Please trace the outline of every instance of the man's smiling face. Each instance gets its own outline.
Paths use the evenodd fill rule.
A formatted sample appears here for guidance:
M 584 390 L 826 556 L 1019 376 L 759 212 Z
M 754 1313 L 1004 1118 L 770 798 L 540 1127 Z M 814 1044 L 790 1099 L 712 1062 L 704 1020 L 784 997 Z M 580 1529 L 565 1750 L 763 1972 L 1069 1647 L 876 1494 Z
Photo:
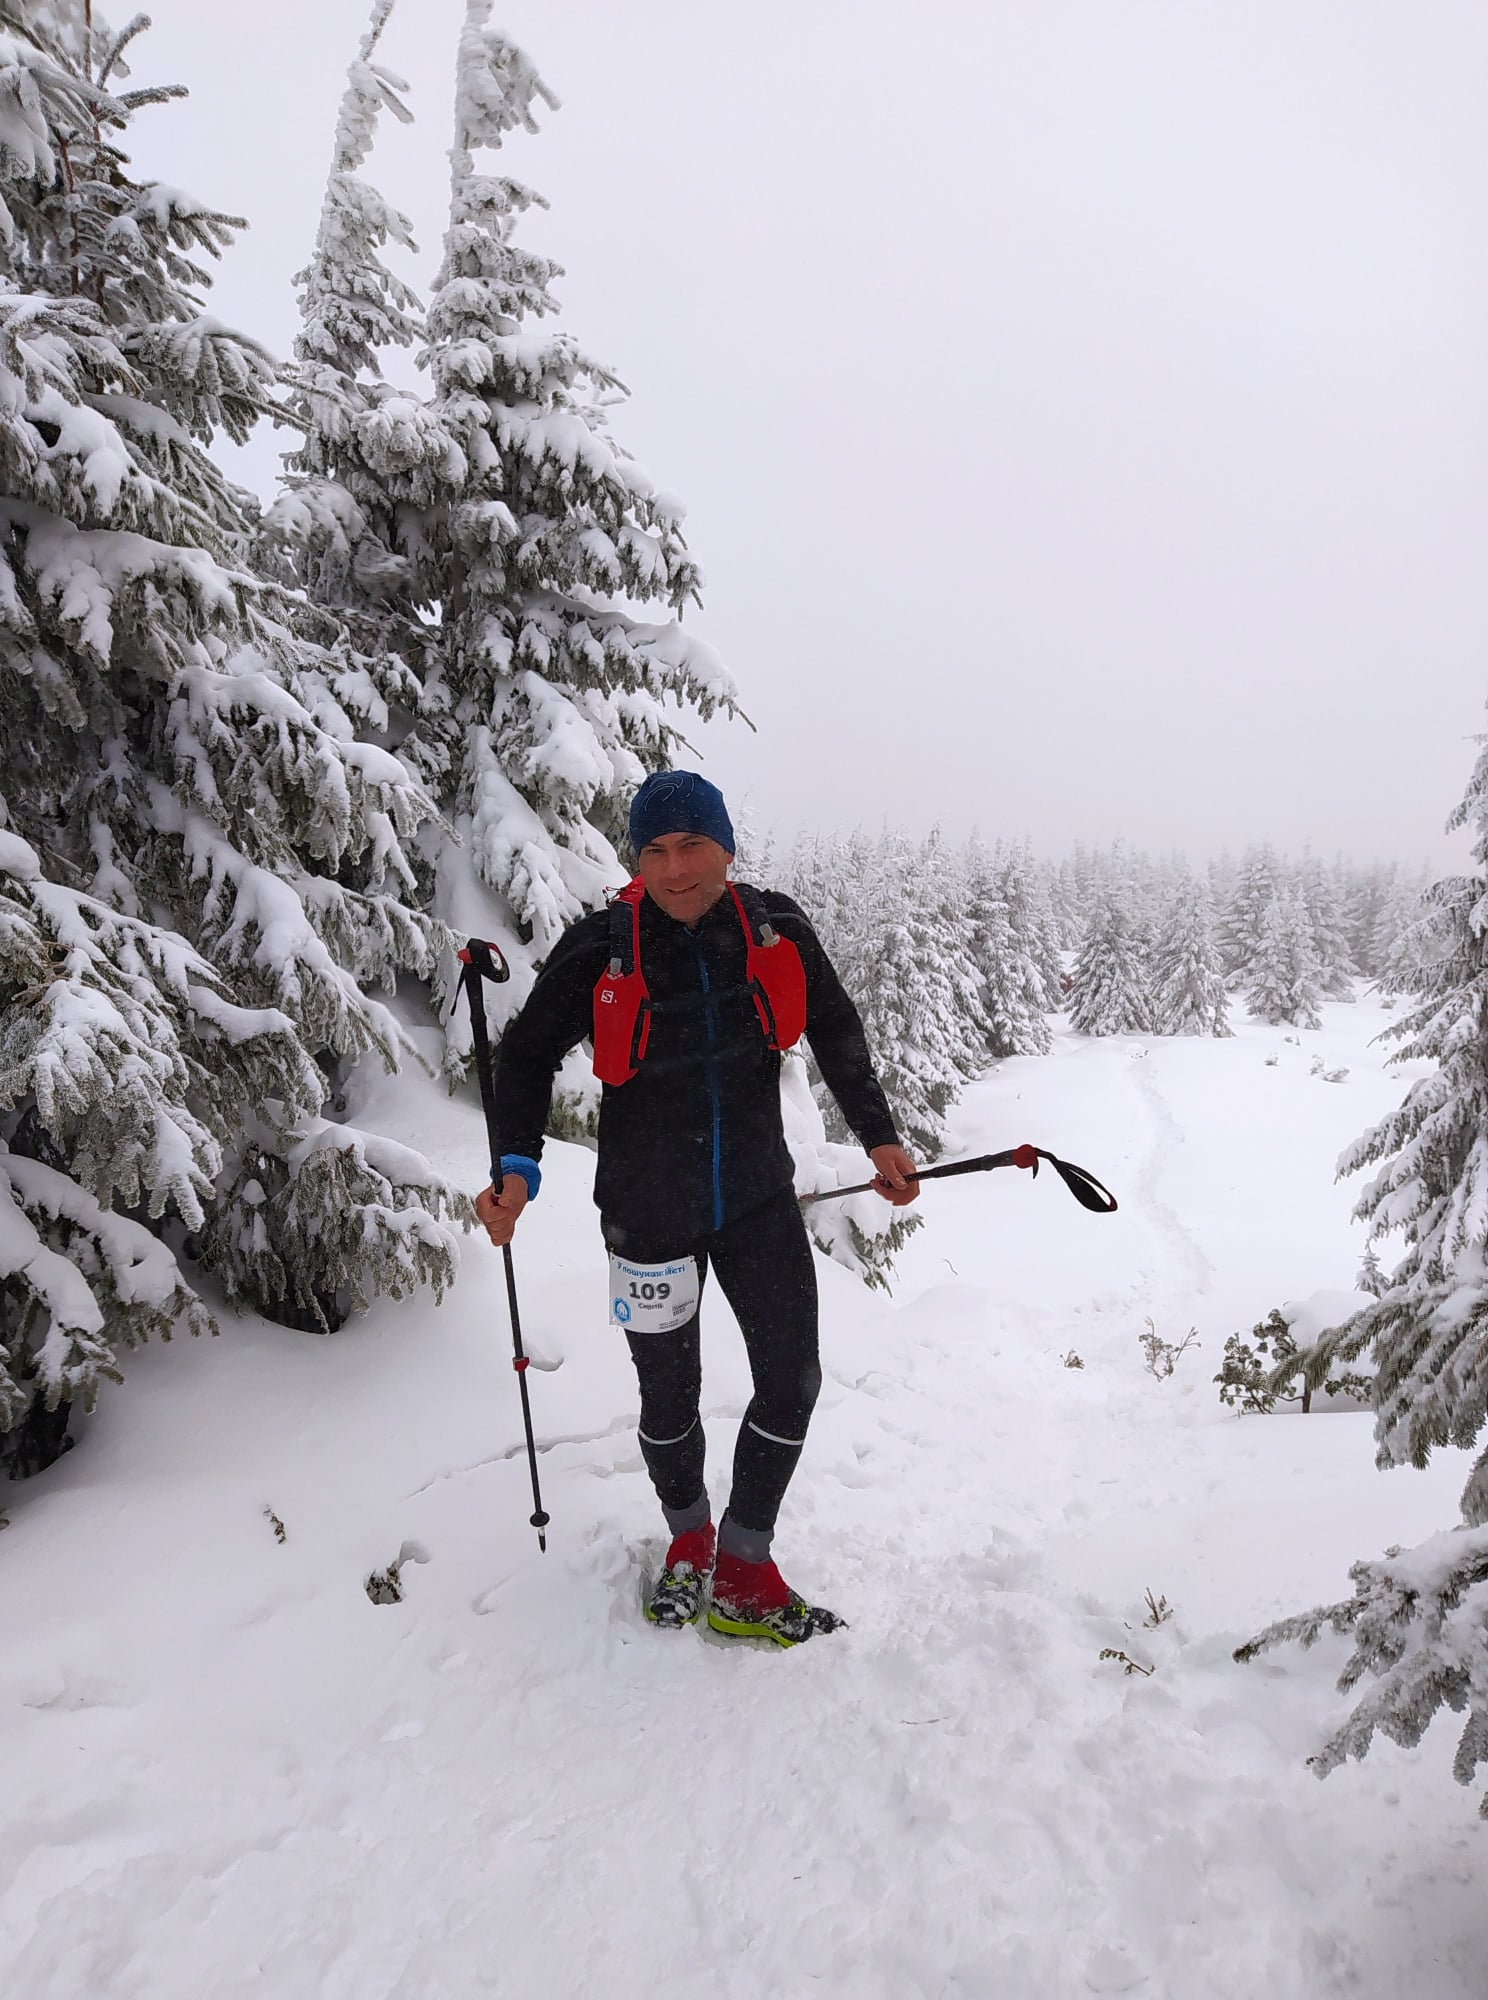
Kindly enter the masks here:
M 723 895 L 731 854 L 717 842 L 699 833 L 679 832 L 656 836 L 641 849 L 638 858 L 639 873 L 649 897 L 666 913 L 687 926 L 694 925 Z

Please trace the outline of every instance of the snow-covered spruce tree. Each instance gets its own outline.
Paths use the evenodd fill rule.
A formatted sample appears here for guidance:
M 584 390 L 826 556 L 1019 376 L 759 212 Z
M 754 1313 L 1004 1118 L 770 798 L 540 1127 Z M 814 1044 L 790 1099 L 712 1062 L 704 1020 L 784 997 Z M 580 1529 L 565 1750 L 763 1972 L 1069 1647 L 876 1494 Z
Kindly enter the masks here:
M 1377 1464 L 1423 1466 L 1437 1446 L 1475 1447 L 1488 1421 L 1488 753 L 1484 750 L 1448 830 L 1472 826 L 1475 871 L 1436 883 L 1425 899 L 1434 922 L 1416 932 L 1428 949 L 1395 977 L 1396 989 L 1411 996 L 1409 1011 L 1385 1032 L 1400 1044 L 1391 1060 L 1435 1065 L 1409 1089 L 1401 1106 L 1342 1155 L 1341 1174 L 1380 1166 L 1354 1211 L 1369 1227 L 1371 1249 L 1399 1231 L 1407 1251 L 1387 1278 L 1371 1257 L 1372 1303 L 1308 1351 L 1305 1377 L 1316 1385 L 1336 1362 L 1369 1351 L 1375 1365 Z M 1351 1568 L 1354 1598 L 1274 1625 L 1241 1651 L 1243 1658 L 1287 1639 L 1310 1645 L 1325 1625 L 1351 1633 L 1355 1646 L 1340 1685 L 1347 1691 L 1371 1674 L 1379 1681 L 1313 1763 L 1322 1773 L 1367 1750 L 1377 1729 L 1402 1744 L 1415 1744 L 1443 1705 L 1466 1715 L 1453 1772 L 1465 1785 L 1488 1760 L 1488 1454 L 1477 1455 L 1462 1496 L 1463 1526 Z
M 976 837 L 965 850 L 961 864 L 963 915 L 969 951 L 980 979 L 979 1008 L 985 1022 L 981 1046 L 989 1058 L 1048 1053 L 1052 1040 L 1045 1012 L 1049 1002 L 1044 976 L 1031 951 L 1040 944 L 1036 915 L 1029 910 L 1029 894 L 1015 861 L 1004 856 L 1000 867 Z
M 791 895 L 808 915 L 850 994 L 860 999 L 865 961 L 860 950 L 872 930 L 874 912 L 865 909 L 862 890 L 873 848 L 859 830 L 847 840 L 816 835 L 777 862 L 774 880 L 767 883 Z M 795 1187 L 804 1194 L 860 1180 L 862 1156 L 855 1145 L 828 1138 L 824 1113 L 835 1109 L 807 1043 L 787 1058 L 782 1070 L 782 1106 L 786 1136 L 795 1164 Z M 856 1271 L 871 1286 L 887 1287 L 897 1249 L 921 1223 L 917 1213 L 892 1210 L 875 1195 L 813 1205 L 804 1212 L 809 1233 L 822 1252 Z
M 1045 1011 L 1056 1012 L 1064 1008 L 1064 933 L 1054 906 L 1052 871 L 1037 861 L 1028 843 L 999 851 L 997 872 L 1015 938 L 1032 963 L 1040 983 Z
M 1109 890 L 1097 899 L 1077 957 L 1069 1022 L 1076 1032 L 1094 1036 L 1151 1032 L 1152 1016 L 1148 976 L 1125 904 Z
M 950 1027 L 949 1051 L 960 1085 L 977 1077 L 984 1069 L 992 1030 L 983 1006 L 983 973 L 968 944 L 968 892 L 962 856 L 947 848 L 938 825 L 916 852 L 907 885 L 925 922 L 925 946 L 932 984 L 931 1004 Z
M 1227 849 L 1222 849 L 1217 856 L 1211 857 L 1205 869 L 1205 875 L 1216 914 L 1216 946 L 1220 945 L 1219 928 L 1219 914 L 1228 910 L 1234 900 L 1238 876 L 1238 867 Z
M 420 302 L 383 259 L 388 245 L 414 250 L 410 223 L 362 175 L 382 111 L 409 123 L 403 82 L 373 60 L 394 0 L 374 0 L 370 23 L 349 70 L 337 121 L 331 166 L 310 262 L 297 276 L 301 321 L 293 359 L 282 372 L 289 392 L 281 416 L 301 432 L 301 444 L 287 456 L 284 484 L 264 523 L 264 552 L 286 580 L 300 587 L 310 608 L 309 627 L 345 660 L 344 672 L 367 684 L 389 711 L 383 733 L 401 739 L 416 711 L 432 633 L 407 547 L 421 538 L 423 514 L 450 479 L 463 471 L 463 460 L 424 401 L 382 380 L 382 354 L 423 338 Z
M 1156 1031 L 1165 1035 L 1229 1036 L 1227 992 L 1214 935 L 1214 907 L 1206 880 L 1183 876 L 1175 888 L 1159 932 L 1153 960 L 1153 1020 Z
M 166 92 L 122 92 L 124 38 L 52 40 L 0 10 L 0 438 L 0 1051 L 0 1428 L 32 1436 L 32 1408 L 89 1399 L 129 1343 L 205 1317 L 159 1237 L 174 1225 L 234 1296 L 323 1324 L 361 1291 L 447 1275 L 453 1238 L 436 1216 L 451 1194 L 429 1169 L 360 1155 L 320 1119 L 325 1063 L 374 1051 L 393 1062 L 399 1030 L 365 988 L 433 964 L 434 930 L 409 905 L 407 843 L 433 806 L 398 760 L 362 738 L 327 655 L 290 632 L 279 596 L 243 565 L 254 527 L 247 501 L 216 470 L 204 447 L 219 430 L 241 440 L 265 404 L 272 369 L 262 350 L 202 312 L 203 257 L 217 256 L 236 225 L 176 190 L 130 180 L 120 141 L 135 110 Z M 33 1469 L 25 1443 L 11 1463 Z
M 808 915 L 846 990 L 860 1007 L 867 984 L 871 959 L 877 948 L 877 912 L 869 908 L 866 887 L 878 872 L 878 850 L 860 828 L 849 837 L 818 834 L 797 843 L 774 885 L 792 896 Z M 833 1143 L 841 1143 L 846 1136 L 808 1046 L 807 1059 L 811 1090 L 833 1136 Z
M 458 50 L 450 220 L 420 361 L 432 377 L 432 418 L 458 451 L 462 470 L 436 493 L 420 524 L 422 596 L 440 609 L 436 667 L 425 682 L 423 712 L 406 747 L 459 833 L 439 851 L 438 909 L 455 924 L 499 937 L 519 974 L 495 1004 L 513 1010 L 556 937 L 627 874 L 618 857 L 628 796 L 649 771 L 667 766 L 680 739 L 669 704 L 707 716 L 734 703 L 734 686 L 709 648 L 684 634 L 678 617 L 701 583 L 681 536 L 681 512 L 609 438 L 604 409 L 625 393 L 615 377 L 561 332 L 543 333 L 537 323 L 557 310 L 550 286 L 558 267 L 514 241 L 520 217 L 542 199 L 513 178 L 477 170 L 476 155 L 536 126 L 536 107 L 557 102 L 524 54 L 489 24 L 490 0 L 469 0 Z M 469 1033 L 459 1012 L 451 1020 L 451 1061 L 462 1066 Z M 647 604 L 661 607 L 660 623 L 636 615 Z
M 1324 998 L 1352 1000 L 1359 969 L 1353 958 L 1342 897 L 1336 880 L 1312 857 L 1304 859 L 1298 888 L 1308 921 L 1317 962 L 1320 990 Z
M 1423 946 L 1416 927 L 1424 922 L 1429 929 L 1435 918 L 1423 902 L 1430 878 L 1423 870 L 1412 877 L 1393 863 L 1355 871 L 1347 902 L 1347 932 L 1350 954 L 1361 974 L 1392 993 L 1402 990 L 1398 982 L 1403 975 L 1407 983 Z
M 1272 1025 L 1290 1024 L 1316 1030 L 1322 1024 L 1318 1010 L 1322 997 L 1319 969 L 1305 906 L 1296 890 L 1282 889 L 1266 908 L 1247 974 L 1246 1004 L 1250 1016 Z
M 877 947 L 877 912 L 871 902 L 870 888 L 879 868 L 878 846 L 860 827 L 847 836 L 814 840 L 802 853 L 792 894 L 809 914 L 849 993 L 858 998 L 866 987 L 869 966 Z
M 1162 871 L 1145 852 L 1122 856 L 1125 864 L 1118 879 L 1124 885 L 1118 892 L 1129 917 L 1133 938 L 1147 972 L 1150 999 L 1152 958 L 1159 933 L 1166 892 Z
M 1344 905 L 1345 928 L 1350 957 L 1364 979 L 1373 979 L 1377 971 L 1371 959 L 1375 926 L 1397 869 L 1392 865 L 1357 868 L 1350 871 L 1346 886 Z
M 1440 912 L 1428 898 L 1425 875 L 1412 878 L 1392 870 L 1392 878 L 1375 917 L 1369 944 L 1370 969 L 1381 990 L 1392 995 L 1410 990 L 1415 967 L 1439 949 L 1432 937 L 1440 922 Z
M 1250 982 L 1250 968 L 1258 948 L 1265 915 L 1283 885 L 1281 864 L 1268 844 L 1249 847 L 1242 860 L 1227 903 L 1222 906 L 1216 939 L 1225 975 L 1233 987 L 1244 988 Z
M 1056 928 L 1057 944 L 1062 952 L 1075 949 L 1083 929 L 1079 883 L 1074 860 L 1066 856 L 1053 869 L 1050 880 L 1050 902 Z
M 1106 884 L 1106 870 L 1103 858 L 1083 843 L 1077 842 L 1071 856 L 1061 868 L 1062 898 L 1069 928 L 1065 941 L 1066 950 L 1076 950 L 1089 924 L 1099 894 Z
M 972 1052 L 982 1043 L 981 1020 L 966 1013 L 966 980 L 960 968 L 945 962 L 938 887 L 924 878 L 928 848 L 918 849 L 900 832 L 887 833 L 855 890 L 866 914 L 862 957 L 849 961 L 843 980 L 859 1007 L 870 1046 L 893 1113 L 908 1146 L 920 1157 L 933 1160 L 945 1141 L 945 1115 L 977 1063 Z M 846 1139 L 833 1104 L 825 1105 L 829 1135 Z
M 791 847 L 778 854 L 773 880 L 766 884 L 792 896 L 810 915 L 818 936 L 841 973 L 844 961 L 842 941 L 829 921 L 828 896 L 832 889 L 835 870 L 833 855 L 840 844 L 817 834 L 808 839 L 797 839 Z

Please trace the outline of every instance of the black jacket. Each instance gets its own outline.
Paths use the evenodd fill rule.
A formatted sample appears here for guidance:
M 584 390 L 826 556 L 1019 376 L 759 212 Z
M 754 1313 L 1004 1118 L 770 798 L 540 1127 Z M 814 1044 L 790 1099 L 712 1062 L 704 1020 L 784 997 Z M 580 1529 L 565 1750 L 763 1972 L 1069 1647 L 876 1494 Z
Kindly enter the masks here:
M 595 1195 L 611 1239 L 656 1256 L 682 1249 L 792 1184 L 792 1163 L 783 1134 L 779 1086 L 781 1056 L 768 1050 L 745 978 L 746 940 L 732 897 L 725 896 L 690 929 L 645 897 L 640 904 L 641 964 L 654 1007 L 649 1046 L 637 1074 L 622 1086 L 603 1085 Z M 495 1078 L 497 1126 L 502 1152 L 540 1157 L 555 1072 L 568 1052 L 592 1033 L 594 988 L 609 962 L 610 913 L 605 909 L 581 919 L 562 936 L 500 1045 Z M 800 951 L 807 982 L 807 1035 L 821 1073 L 866 1150 L 896 1141 L 893 1119 L 874 1071 L 859 1017 L 802 910 L 786 895 L 761 892 L 772 923 Z

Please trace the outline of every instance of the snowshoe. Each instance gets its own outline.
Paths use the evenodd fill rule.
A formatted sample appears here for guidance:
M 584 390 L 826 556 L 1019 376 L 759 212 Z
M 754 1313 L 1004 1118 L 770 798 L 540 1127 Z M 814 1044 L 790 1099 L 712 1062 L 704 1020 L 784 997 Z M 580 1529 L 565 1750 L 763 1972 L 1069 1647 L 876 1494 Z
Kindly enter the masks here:
M 709 1521 L 701 1528 L 688 1531 L 674 1538 L 668 1550 L 665 1565 L 644 1607 L 648 1622 L 667 1628 L 680 1628 L 695 1622 L 701 1611 L 714 1564 L 715 1528 Z
M 712 1630 L 730 1636 L 767 1638 L 782 1646 L 794 1646 L 816 1635 L 845 1627 L 847 1622 L 826 1608 L 811 1606 L 787 1585 L 773 1562 L 749 1563 L 728 1555 L 718 1557 L 707 1621 Z

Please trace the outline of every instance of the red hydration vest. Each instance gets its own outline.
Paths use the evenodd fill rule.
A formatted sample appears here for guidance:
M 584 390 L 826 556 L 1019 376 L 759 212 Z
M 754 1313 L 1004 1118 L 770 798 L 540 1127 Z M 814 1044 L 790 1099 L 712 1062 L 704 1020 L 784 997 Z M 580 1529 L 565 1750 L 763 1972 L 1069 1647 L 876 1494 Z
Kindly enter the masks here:
M 602 1083 L 618 1086 L 633 1078 L 647 1050 L 653 1007 L 640 962 L 640 909 L 646 890 L 637 876 L 617 896 L 611 906 L 610 955 L 608 967 L 595 986 L 593 1004 L 593 1070 Z M 787 1050 L 801 1038 L 806 1026 L 806 979 L 800 952 L 792 941 L 774 931 L 757 890 L 729 883 L 726 889 L 734 904 L 746 941 L 746 980 L 768 1049 Z

